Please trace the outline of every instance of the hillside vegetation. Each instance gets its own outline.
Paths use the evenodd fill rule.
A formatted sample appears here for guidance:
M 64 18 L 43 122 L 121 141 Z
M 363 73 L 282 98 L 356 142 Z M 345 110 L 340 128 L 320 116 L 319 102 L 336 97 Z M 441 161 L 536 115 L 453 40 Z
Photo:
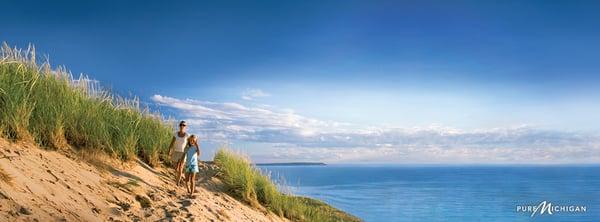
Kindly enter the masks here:
M 280 192 L 277 187 L 268 176 L 252 165 L 248 159 L 227 149 L 220 149 L 216 154 L 214 158 L 215 163 L 220 169 L 221 174 L 220 177 L 227 186 L 230 193 L 236 197 L 252 205 L 256 206 L 261 205 L 266 207 L 273 212 L 281 216 L 297 221 L 360 221 L 360 219 L 332 207 L 320 201 L 308 198 L 290 195 Z
M 9 47 L 5 42 L 0 52 L 0 136 L 13 141 L 32 142 L 49 149 L 72 149 L 96 152 L 101 151 L 112 157 L 126 161 L 138 158 L 152 166 L 159 166 L 166 159 L 173 128 L 170 121 L 165 121 L 159 114 L 153 113 L 142 107 L 137 99 L 126 99 L 112 94 L 102 89 L 94 82 L 83 76 L 76 79 L 63 67 L 52 69 L 48 62 L 37 63 L 34 47 L 23 50 Z M 263 206 L 275 213 L 295 221 L 359 221 L 359 219 L 338 210 L 322 202 L 308 198 L 281 193 L 270 178 L 251 165 L 249 161 L 242 156 L 223 149 L 219 151 L 215 157 L 215 162 L 218 166 L 220 177 L 231 195 L 256 208 L 264 209 Z M 6 172 L 0 171 L 0 177 L 4 178 Z
M 42 146 L 59 149 L 70 145 L 79 149 L 89 149 L 100 150 L 124 160 L 129 160 L 138 156 L 151 165 L 156 166 L 165 155 L 170 138 L 172 128 L 158 116 L 140 108 L 138 100 L 121 98 L 102 90 L 92 81 L 84 77 L 75 80 L 64 68 L 52 69 L 46 61 L 38 65 L 33 47 L 23 50 L 9 47 L 5 42 L 2 47 L 0 61 L 0 135 L 13 140 L 34 141 Z

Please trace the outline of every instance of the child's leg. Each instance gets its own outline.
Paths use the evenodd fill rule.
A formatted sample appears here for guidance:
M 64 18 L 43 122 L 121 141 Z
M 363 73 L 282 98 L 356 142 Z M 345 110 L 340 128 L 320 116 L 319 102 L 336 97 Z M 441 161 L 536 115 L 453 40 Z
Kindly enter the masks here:
M 186 190 L 188 193 L 192 192 L 190 190 L 189 183 L 190 173 L 187 173 L 186 171 L 185 178 L 185 184 Z
M 196 172 L 195 174 L 194 172 L 190 173 L 191 175 L 189 179 L 190 179 L 191 191 L 190 195 L 191 193 L 192 195 L 195 191 L 195 184 L 196 178 L 195 180 L 196 176 Z

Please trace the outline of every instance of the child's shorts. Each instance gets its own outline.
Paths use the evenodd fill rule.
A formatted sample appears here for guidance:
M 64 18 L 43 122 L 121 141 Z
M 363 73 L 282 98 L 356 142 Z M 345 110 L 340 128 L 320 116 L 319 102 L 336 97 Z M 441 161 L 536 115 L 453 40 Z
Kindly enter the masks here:
M 194 164 L 188 164 L 187 166 L 186 164 L 185 171 L 187 173 L 198 173 L 199 171 L 198 165 Z

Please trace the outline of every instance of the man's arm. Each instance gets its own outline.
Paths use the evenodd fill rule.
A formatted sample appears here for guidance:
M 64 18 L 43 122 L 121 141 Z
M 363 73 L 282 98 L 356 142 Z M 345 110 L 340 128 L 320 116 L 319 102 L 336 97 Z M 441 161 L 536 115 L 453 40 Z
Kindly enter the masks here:
M 173 154 L 172 153 L 174 143 L 176 139 L 174 136 L 173 137 L 170 143 L 168 150 L 169 155 Z

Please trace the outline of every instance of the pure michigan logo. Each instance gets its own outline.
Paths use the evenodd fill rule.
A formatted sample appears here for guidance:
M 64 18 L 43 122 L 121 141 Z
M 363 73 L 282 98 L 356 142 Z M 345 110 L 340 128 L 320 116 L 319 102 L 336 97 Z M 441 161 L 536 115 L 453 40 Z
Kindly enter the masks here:
M 587 206 L 579 205 L 564 205 L 554 204 L 545 200 L 536 205 L 516 205 L 516 213 L 529 213 L 531 218 L 537 215 L 543 215 L 566 214 L 570 213 L 575 214 L 581 214 L 587 212 Z

